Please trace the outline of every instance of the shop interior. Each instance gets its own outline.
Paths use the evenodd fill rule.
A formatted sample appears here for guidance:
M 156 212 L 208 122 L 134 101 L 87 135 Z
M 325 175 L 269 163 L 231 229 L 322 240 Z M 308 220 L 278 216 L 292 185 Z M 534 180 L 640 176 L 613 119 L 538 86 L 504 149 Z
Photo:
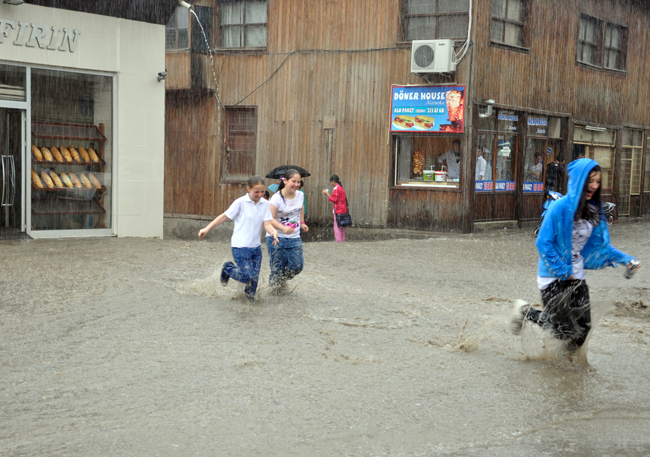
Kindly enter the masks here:
M 397 137 L 397 167 L 395 185 L 417 185 L 437 187 L 459 188 L 460 175 L 459 171 L 463 148 L 462 137 L 407 136 Z M 457 163 L 447 163 L 453 160 Z

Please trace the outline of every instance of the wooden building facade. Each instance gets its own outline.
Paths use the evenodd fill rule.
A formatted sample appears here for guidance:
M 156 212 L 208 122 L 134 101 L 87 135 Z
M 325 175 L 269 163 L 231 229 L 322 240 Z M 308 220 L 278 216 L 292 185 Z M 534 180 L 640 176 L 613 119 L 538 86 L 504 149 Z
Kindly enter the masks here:
M 244 181 L 252 174 L 264 175 L 277 165 L 296 164 L 312 172 L 305 180 L 308 224 L 331 224 L 331 207 L 321 193 L 332 174 L 339 174 L 346 189 L 355 226 L 472 232 L 476 222 L 505 220 L 523 222 L 540 217 L 547 165 L 561 154 L 568 163 L 582 153 L 599 161 L 604 171 L 606 197 L 619 205 L 619 216 L 650 216 L 650 103 L 646 45 L 650 40 L 650 6 L 639 0 L 472 0 L 416 2 L 407 0 L 287 0 L 243 1 L 201 0 L 192 3 L 192 11 L 180 8 L 167 26 L 165 176 L 165 214 L 176 216 L 216 216 L 244 191 Z M 459 89 L 464 102 L 463 128 L 399 129 L 394 120 L 393 101 L 396 86 L 448 91 Z M 441 73 L 411 73 L 412 40 L 453 40 L 457 64 L 454 71 Z M 452 179 L 453 165 L 446 162 L 459 141 L 459 176 Z M 427 180 L 444 165 L 448 181 Z

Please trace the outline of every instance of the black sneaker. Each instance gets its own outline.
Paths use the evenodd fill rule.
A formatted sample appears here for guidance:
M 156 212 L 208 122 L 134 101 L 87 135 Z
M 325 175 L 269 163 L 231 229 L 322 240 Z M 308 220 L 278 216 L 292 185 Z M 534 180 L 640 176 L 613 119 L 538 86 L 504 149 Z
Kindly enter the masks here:
M 225 273 L 224 269 L 226 265 L 229 262 L 225 261 L 222 264 L 221 268 L 220 277 L 220 281 L 223 287 L 227 286 L 229 280 L 229 276 Z
M 523 327 L 525 316 L 530 308 L 530 306 L 527 302 L 517 299 L 514 304 L 510 321 L 510 331 L 515 335 L 519 335 L 521 332 Z

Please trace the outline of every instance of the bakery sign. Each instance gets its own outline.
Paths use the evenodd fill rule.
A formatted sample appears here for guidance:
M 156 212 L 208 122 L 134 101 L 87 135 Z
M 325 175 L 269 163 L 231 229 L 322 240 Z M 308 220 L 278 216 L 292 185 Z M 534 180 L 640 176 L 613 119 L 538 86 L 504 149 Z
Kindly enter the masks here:
M 393 85 L 391 89 L 391 132 L 464 133 L 464 112 L 465 86 L 403 86 Z
M 5 44 L 5 38 L 12 42 L 14 46 L 38 47 L 42 49 L 55 50 L 74 53 L 82 31 L 79 30 L 54 26 L 49 27 L 44 25 L 19 21 L 19 22 L 11 20 L 0 18 L 0 44 Z

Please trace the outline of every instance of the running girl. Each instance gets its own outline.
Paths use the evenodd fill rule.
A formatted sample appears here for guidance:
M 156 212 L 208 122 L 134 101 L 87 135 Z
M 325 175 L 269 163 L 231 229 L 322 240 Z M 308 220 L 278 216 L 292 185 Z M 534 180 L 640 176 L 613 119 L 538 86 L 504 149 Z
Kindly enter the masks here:
M 519 334 L 526 319 L 552 332 L 554 336 L 565 343 L 569 353 L 574 353 L 583 345 L 591 328 L 591 313 L 589 292 L 585 279 L 587 269 L 598 269 L 625 263 L 630 269 L 640 267 L 640 262 L 636 267 L 632 257 L 618 250 L 611 245 L 600 197 L 601 179 L 601 168 L 595 160 L 581 159 L 568 164 L 569 178 L 567 195 L 552 203 L 545 216 L 536 243 L 539 255 L 537 284 L 541 292 L 543 310 L 535 310 L 519 299 L 515 304 L 511 325 L 512 333 Z
M 247 194 L 235 200 L 227 210 L 216 218 L 207 226 L 199 231 L 198 235 L 201 239 L 213 228 L 229 220 L 234 220 L 234 228 L 231 240 L 232 251 L 235 262 L 224 262 L 221 269 L 220 278 L 222 285 L 226 286 L 230 278 L 245 284 L 245 296 L 250 299 L 254 299 L 258 284 L 262 258 L 261 239 L 262 226 L 269 234 L 269 240 L 272 236 L 272 244 L 278 243 L 278 233 L 274 227 L 289 233 L 293 231 L 273 220 L 268 201 L 262 198 L 266 189 L 263 177 L 255 175 L 248 179 L 247 186 Z
M 290 233 L 278 234 L 279 243 L 272 243 L 272 233 L 267 233 L 266 241 L 270 259 L 271 272 L 269 281 L 272 291 L 276 293 L 284 289 L 287 280 L 292 279 L 302 271 L 304 264 L 302 241 L 300 236 L 301 230 L 307 233 L 309 229 L 304 220 L 304 211 L 303 204 L 304 196 L 303 192 L 297 192 L 300 187 L 300 175 L 298 171 L 290 169 L 281 180 L 277 192 L 270 198 L 270 208 L 273 218 L 283 226 L 290 228 Z

